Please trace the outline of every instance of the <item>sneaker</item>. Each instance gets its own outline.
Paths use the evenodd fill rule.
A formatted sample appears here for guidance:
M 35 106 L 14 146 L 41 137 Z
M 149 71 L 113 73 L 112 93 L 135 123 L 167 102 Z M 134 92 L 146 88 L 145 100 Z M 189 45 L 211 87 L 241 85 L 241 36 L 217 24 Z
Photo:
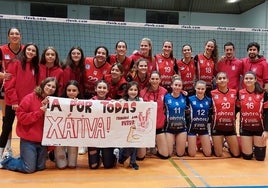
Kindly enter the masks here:
M 79 155 L 83 155 L 87 153 L 87 147 L 79 147 L 79 152 L 78 150 Z
M 11 148 L 6 148 L 5 153 L 4 151 L 3 158 L 5 159 L 6 158 L 13 157 L 13 152 Z
M 130 165 L 133 169 L 138 170 L 139 170 L 139 167 L 137 163 L 131 163 Z

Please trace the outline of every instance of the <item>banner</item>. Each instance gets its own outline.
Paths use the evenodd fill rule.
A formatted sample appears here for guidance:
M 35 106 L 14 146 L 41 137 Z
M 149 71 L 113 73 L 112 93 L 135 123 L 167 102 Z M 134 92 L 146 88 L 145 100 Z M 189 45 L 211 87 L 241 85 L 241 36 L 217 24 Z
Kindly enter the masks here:
M 88 100 L 84 100 L 55 97 L 49 97 L 49 106 L 45 114 L 44 130 L 42 143 L 43 145 L 60 146 L 82 146 L 105 147 L 155 147 L 155 133 L 157 104 L 154 102 L 126 101 Z

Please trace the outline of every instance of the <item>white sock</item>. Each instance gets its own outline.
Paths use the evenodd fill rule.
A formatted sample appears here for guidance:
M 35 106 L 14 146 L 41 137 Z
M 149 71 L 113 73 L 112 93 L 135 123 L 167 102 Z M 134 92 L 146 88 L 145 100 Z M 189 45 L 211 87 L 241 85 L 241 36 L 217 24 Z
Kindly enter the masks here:
M 11 147 L 11 139 L 8 139 L 7 144 L 6 142 L 6 147 L 4 148 L 10 149 Z

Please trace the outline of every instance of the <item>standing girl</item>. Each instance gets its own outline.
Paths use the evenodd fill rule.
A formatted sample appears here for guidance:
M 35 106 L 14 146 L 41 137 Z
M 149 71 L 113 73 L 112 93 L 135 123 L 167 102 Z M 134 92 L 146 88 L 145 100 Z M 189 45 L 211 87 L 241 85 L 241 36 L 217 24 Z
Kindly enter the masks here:
M 119 160 L 118 160 L 120 164 L 123 164 L 130 156 L 130 167 L 131 167 L 136 170 L 140 169 L 136 162 L 136 160 L 137 148 L 121 148 L 119 154 Z M 127 84 L 125 95 L 123 96 L 123 100 L 128 101 L 143 101 L 143 99 L 139 97 L 140 93 L 140 89 L 138 83 L 134 81 L 132 81 Z M 134 128 L 135 130 L 135 127 Z
M 245 89 L 239 90 L 239 96 L 240 116 L 240 131 L 241 143 L 242 155 L 244 159 L 248 160 L 252 159 L 254 154 L 256 160 L 261 161 L 265 161 L 266 151 L 266 141 L 268 137 L 268 126 L 267 122 L 268 118 L 268 106 L 267 102 L 268 98 L 267 94 L 257 81 L 256 74 L 251 71 L 244 74 L 244 81 Z M 265 119 L 262 118 L 264 114 Z
M 15 117 L 15 112 L 21 101 L 23 97 L 32 92 L 38 84 L 39 70 L 39 51 L 37 46 L 32 43 L 28 43 L 24 48 L 18 56 L 18 57 L 12 60 L 8 65 L 7 70 L 12 76 L 11 78 L 5 81 L 5 101 L 6 105 L 5 110 L 6 114 L 4 119 L 3 124 L 2 132 L 0 138 L 0 158 L 2 157 L 3 151 L 7 143 L 9 135 L 12 131 L 12 127 Z M 27 86 L 24 84 L 27 83 Z
M 194 95 L 195 91 L 194 84 L 195 86 L 196 76 L 196 69 L 193 57 L 192 56 L 192 48 L 189 44 L 185 44 L 182 48 L 183 57 L 181 60 L 177 60 L 176 65 L 177 63 L 178 69 L 178 73 L 180 76 L 183 83 L 183 90 L 188 92 L 188 96 L 190 96 Z
M 67 167 L 67 166 L 70 168 L 76 168 L 77 164 L 78 147 L 70 146 L 64 147 L 66 146 L 56 146 L 54 150 L 55 159 L 56 165 L 59 169 L 63 169 Z M 80 95 L 79 87 L 79 83 L 75 80 L 71 80 L 66 84 L 64 92 L 62 96 L 62 97 L 66 98 L 75 99 L 81 98 Z M 69 157 L 66 157 L 66 150 L 67 152 L 67 156 Z
M 216 43 L 217 42 L 213 39 L 214 40 L 208 40 L 205 44 L 205 51 L 201 54 L 196 55 L 194 59 L 197 70 L 197 80 L 201 80 L 205 81 L 207 85 L 206 93 L 209 97 L 210 96 L 210 92 L 213 88 L 213 82 L 214 76 L 215 66 L 218 60 L 218 49 Z
M 111 65 L 107 62 L 107 58 L 109 54 L 108 49 L 104 46 L 98 46 L 95 50 L 95 57 L 86 57 L 85 62 L 85 66 L 84 83 L 84 87 L 85 91 L 84 96 L 86 99 L 89 99 L 95 96 L 95 91 L 94 87 L 96 86 L 96 82 L 99 80 L 103 79 L 103 75 L 104 75 L 108 74 L 111 70 Z
M 115 48 L 116 54 L 111 54 L 109 57 L 109 63 L 112 65 L 116 63 L 121 63 L 124 68 L 124 75 L 125 79 L 128 73 L 131 69 L 132 68 L 134 63 L 132 59 L 131 58 L 126 56 L 127 50 L 127 43 L 125 41 L 121 40 L 120 40 L 116 42 Z
M 206 87 L 206 82 L 200 80 L 198 81 L 197 81 L 195 85 L 196 95 L 193 95 L 188 98 L 189 99 L 190 115 L 190 119 L 188 131 L 188 155 L 192 157 L 196 156 L 197 140 L 197 136 L 198 136 L 200 140 L 203 153 L 206 157 L 211 156 L 211 147 L 209 131 L 208 123 L 210 123 L 209 118 L 211 115 L 211 106 L 212 108 L 211 98 L 210 98 L 205 95 Z
M 58 81 L 59 87 L 59 91 L 58 95 L 61 95 L 63 91 L 64 83 L 63 71 L 60 66 L 59 54 L 58 54 L 57 50 L 53 47 L 47 47 L 43 52 L 41 56 L 40 63 L 40 71 L 39 82 L 40 82 L 46 78 L 49 77 L 55 77 Z
M 1 163 L 2 167 L 9 170 L 22 172 L 25 173 L 31 173 L 45 169 L 46 160 L 47 156 L 47 147 L 41 145 L 42 138 L 43 134 L 44 120 L 44 115 L 47 108 L 48 102 L 48 96 L 53 96 L 57 95 L 57 80 L 53 77 L 49 77 L 44 80 L 41 83 L 34 91 L 23 98 L 17 109 L 16 114 L 18 119 L 17 124 L 16 130 L 17 134 L 20 138 L 20 158 L 15 158 L 11 157 L 7 158 Z
M 13 27 L 8 30 L 8 44 L 3 44 L 5 45 L 0 46 L 0 65 L 1 63 L 0 70 L 0 79 L 1 79 L 0 83 L 1 87 L 0 92 L 0 103 L 2 112 L 3 122 L 5 121 L 5 106 L 6 104 L 4 98 L 4 84 L 5 80 L 9 79 L 11 75 L 11 74 L 6 71 L 8 65 L 11 59 L 15 58 L 22 50 L 24 46 L 24 45 L 21 44 L 22 36 L 20 30 L 17 28 Z M 12 132 L 10 132 L 8 140 L 5 147 L 6 147 L 6 151 L 5 155 L 8 156 L 12 156 L 11 141 L 12 136 Z
M 153 55 L 152 50 L 152 43 L 151 39 L 147 38 L 143 38 L 140 43 L 140 49 L 139 51 L 135 51 L 130 57 L 134 62 L 138 61 L 141 58 L 143 58 L 147 60 L 148 62 L 148 67 L 147 72 L 149 75 L 153 72 L 152 71 L 156 70 L 156 66 Z
M 186 125 L 185 112 L 187 108 L 186 102 L 186 98 L 182 93 L 182 85 L 183 85 L 181 80 L 179 77 L 175 77 L 172 81 L 171 85 L 172 91 L 172 92 L 165 95 L 164 100 L 165 105 L 166 109 L 167 122 L 166 131 L 166 136 L 168 144 L 169 157 L 170 156 L 172 156 L 174 147 L 174 143 L 176 147 L 176 155 L 179 156 L 183 156 L 185 152 L 186 142 L 187 138 Z
M 103 148 L 89 147 L 88 150 L 88 158 L 89 168 L 94 169 L 95 169 L 99 168 L 101 161 L 102 160 L 104 168 L 113 168 L 116 164 L 116 157 L 114 154 L 114 148 Z M 97 81 L 95 88 L 96 95 L 91 98 L 93 100 L 110 100 L 112 99 L 108 97 L 109 87 L 107 83 L 103 80 L 98 80 L 100 81 Z
M 162 159 L 169 159 L 168 143 L 165 131 L 165 119 L 166 121 L 164 102 L 164 96 L 166 95 L 167 91 L 164 87 L 160 86 L 161 81 L 161 77 L 158 71 L 153 71 L 150 76 L 149 83 L 148 87 L 144 88 L 140 93 L 141 99 L 142 97 L 144 101 L 152 101 L 157 103 L 157 110 L 156 131 L 156 141 L 157 155 Z M 141 160 L 145 159 L 146 153 L 146 148 L 139 148 L 137 153 L 137 157 Z
M 217 89 L 211 91 L 212 100 L 213 104 L 213 118 L 211 134 L 212 136 L 214 150 L 216 157 L 221 157 L 223 153 L 223 143 L 224 137 L 227 142 L 229 147 L 229 151 L 232 157 L 240 157 L 240 151 L 237 137 L 235 121 L 236 117 L 236 111 L 237 93 L 235 89 L 230 89 L 227 87 L 228 81 L 227 74 L 224 72 L 219 72 L 216 76 Z
M 170 85 L 171 85 L 173 75 L 177 73 L 178 71 L 178 66 L 177 66 L 175 57 L 173 55 L 173 45 L 172 41 L 164 41 L 162 48 L 162 53 L 156 54 L 155 57 L 156 69 L 161 75 L 161 86 L 162 86 L 168 90 L 171 91 Z

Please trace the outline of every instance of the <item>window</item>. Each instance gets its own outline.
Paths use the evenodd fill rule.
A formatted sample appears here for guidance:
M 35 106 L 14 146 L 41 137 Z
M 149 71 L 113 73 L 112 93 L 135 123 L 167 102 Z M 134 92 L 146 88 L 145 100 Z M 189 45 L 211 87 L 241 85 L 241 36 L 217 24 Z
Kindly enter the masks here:
M 125 19 L 124 20 L 125 14 L 125 12 L 123 8 L 113 8 L 95 7 L 90 7 L 90 19 L 93 20 L 97 20 L 114 21 L 119 21 L 123 22 Z
M 67 5 L 59 5 L 51 4 L 35 3 L 31 3 L 30 9 L 31 15 L 32 16 L 50 17 L 56 17 L 63 18 L 67 18 Z
M 146 11 L 146 23 L 151 23 L 168 24 L 179 24 L 179 17 L 178 12 L 170 12 L 154 11 Z

